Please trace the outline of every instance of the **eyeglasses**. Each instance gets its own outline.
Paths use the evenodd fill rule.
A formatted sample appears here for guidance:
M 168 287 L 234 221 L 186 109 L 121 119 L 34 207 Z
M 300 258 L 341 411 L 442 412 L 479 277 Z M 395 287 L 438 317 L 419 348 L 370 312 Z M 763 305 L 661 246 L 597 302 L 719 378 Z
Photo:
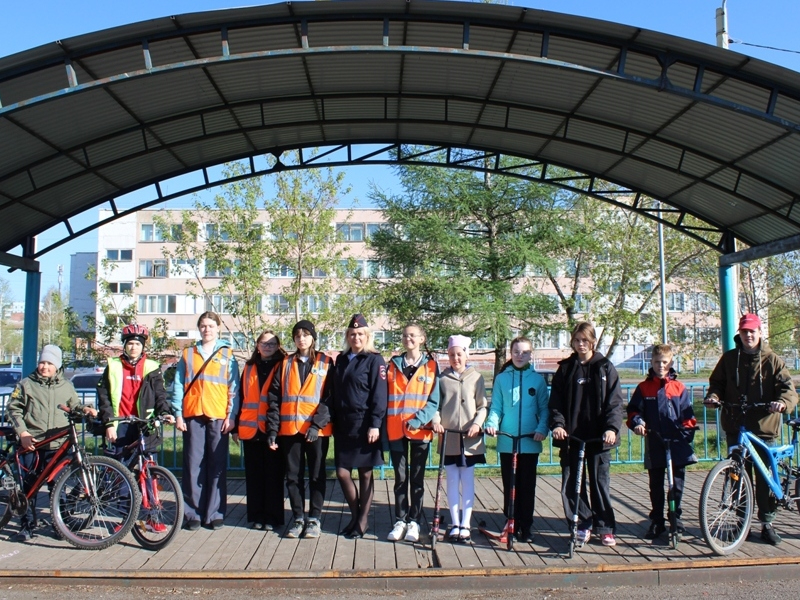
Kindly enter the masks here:
M 278 342 L 272 341 L 268 341 L 266 342 L 259 342 L 258 345 L 262 347 L 273 348 L 275 348 L 279 346 Z
M 523 351 L 516 350 L 511 352 L 512 357 L 513 356 L 525 356 L 530 355 L 532 351 L 531 350 Z

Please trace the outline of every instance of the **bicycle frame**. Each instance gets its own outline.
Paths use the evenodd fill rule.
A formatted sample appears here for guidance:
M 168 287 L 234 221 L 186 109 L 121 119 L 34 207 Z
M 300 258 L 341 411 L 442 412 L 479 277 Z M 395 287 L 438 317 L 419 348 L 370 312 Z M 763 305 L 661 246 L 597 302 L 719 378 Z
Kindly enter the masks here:
M 795 438 L 791 444 L 774 447 L 770 447 L 762 440 L 741 425 L 736 445 L 729 448 L 729 457 L 738 451 L 742 454 L 742 458 L 751 460 L 754 466 L 762 476 L 779 502 L 784 501 L 785 495 L 782 488 L 778 466 L 778 458 L 791 458 L 794 453 Z M 769 465 L 765 465 L 761 455 L 757 453 L 756 447 L 766 451 Z

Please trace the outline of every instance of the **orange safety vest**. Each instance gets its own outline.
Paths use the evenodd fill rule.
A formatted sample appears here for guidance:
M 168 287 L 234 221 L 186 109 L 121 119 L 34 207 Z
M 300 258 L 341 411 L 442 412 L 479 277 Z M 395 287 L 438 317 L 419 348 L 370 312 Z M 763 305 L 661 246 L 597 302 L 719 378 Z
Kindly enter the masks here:
M 200 374 L 191 389 L 185 395 L 183 401 L 183 417 L 190 417 L 203 416 L 216 419 L 222 419 L 227 418 L 231 409 L 231 402 L 229 395 L 228 377 L 231 361 L 235 360 L 230 347 L 223 347 L 218 351 Z M 206 361 L 193 345 L 183 350 L 183 359 L 186 366 L 184 385 L 184 392 Z
M 240 439 L 245 440 L 254 439 L 258 430 L 266 434 L 266 426 L 268 406 L 268 391 L 277 368 L 272 369 L 265 382 L 264 386 L 259 389 L 258 382 L 258 367 L 254 364 L 247 364 L 244 368 L 241 380 L 242 390 L 242 403 L 238 425 L 238 432 Z
M 294 368 L 295 360 L 299 360 L 295 353 L 284 359 L 281 365 L 281 390 L 280 423 L 279 436 L 289 436 L 299 434 L 306 434 L 319 405 L 327 375 L 332 367 L 332 360 L 325 353 L 317 352 L 315 363 L 301 387 L 298 368 Z M 329 423 L 318 432 L 322 436 L 332 436 L 332 423 Z
M 387 431 L 390 442 L 406 438 L 416 440 L 429 441 L 433 440 L 433 432 L 429 430 L 408 430 L 403 424 L 414 417 L 418 411 L 425 407 L 435 384 L 436 361 L 430 358 L 427 363 L 417 370 L 411 381 L 407 380 L 401 369 L 397 367 L 394 361 L 390 361 L 387 375 L 388 383 Z

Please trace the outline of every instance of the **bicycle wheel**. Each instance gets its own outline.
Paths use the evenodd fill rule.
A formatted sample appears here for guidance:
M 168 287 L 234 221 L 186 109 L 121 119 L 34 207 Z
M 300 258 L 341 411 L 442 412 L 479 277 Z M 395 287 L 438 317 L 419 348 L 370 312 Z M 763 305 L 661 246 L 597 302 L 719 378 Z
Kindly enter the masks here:
M 794 496 L 797 510 L 800 512 L 800 474 L 796 474 L 799 475 L 795 479 Z
M 170 543 L 182 526 L 184 507 L 181 487 L 176 477 L 167 468 L 157 465 L 150 465 L 146 470 L 144 490 L 147 494 L 147 498 L 143 496 L 138 518 L 132 530 L 133 537 L 145 548 L 151 550 L 158 550 Z M 136 478 L 141 481 L 141 475 L 136 473 Z
M 141 495 L 130 472 L 120 462 L 107 457 L 84 457 L 84 465 L 72 464 L 67 466 L 57 478 L 51 496 L 51 512 L 54 528 L 60 537 L 78 548 L 97 550 L 109 547 L 124 538 L 134 525 L 141 501 Z
M 11 492 L 5 490 L 0 493 L 0 530 L 6 526 L 10 520 L 13 514 L 11 503 L 12 503 L 12 499 Z
M 699 517 L 702 533 L 707 543 L 716 554 L 724 556 L 735 552 L 745 540 L 749 532 L 754 500 L 752 484 L 741 461 L 736 459 L 727 459 L 717 464 L 709 473 L 703 485 L 700 496 Z

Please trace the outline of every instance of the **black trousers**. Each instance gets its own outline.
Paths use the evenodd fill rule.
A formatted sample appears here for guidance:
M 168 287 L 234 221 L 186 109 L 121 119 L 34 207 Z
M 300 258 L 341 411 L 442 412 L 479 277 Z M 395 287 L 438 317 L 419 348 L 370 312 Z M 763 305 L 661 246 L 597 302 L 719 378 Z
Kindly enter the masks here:
M 404 439 L 393 444 L 402 444 L 402 450 L 391 450 L 390 453 L 395 475 L 394 489 L 395 501 L 395 516 L 397 521 L 414 521 L 419 523 L 423 514 L 424 482 L 425 468 L 429 453 L 430 443 L 425 441 L 412 440 Z
M 578 457 L 578 444 L 571 444 L 568 450 L 564 448 L 560 453 L 562 473 L 562 500 L 566 517 L 570 526 L 577 502 L 578 524 L 579 529 L 593 529 L 596 536 L 615 532 L 615 518 L 610 495 L 610 451 L 592 451 L 587 447 L 585 457 L 585 475 L 582 480 L 580 492 L 576 498 L 576 488 Z
M 533 517 L 535 505 L 535 495 L 539 454 L 518 453 L 515 486 L 514 516 L 515 522 L 515 533 L 526 535 L 532 534 Z M 512 461 L 513 455 L 509 453 L 500 453 L 501 471 L 504 493 L 504 514 L 508 519 L 511 502 L 512 468 Z
M 775 520 L 777 513 L 777 501 L 768 484 L 761 474 L 757 469 L 753 469 L 752 461 L 748 460 L 746 465 L 749 476 L 754 483 L 755 490 L 754 493 L 758 510 L 757 517 L 761 523 L 770 523 Z M 726 439 L 728 448 L 738 443 L 738 432 L 734 434 L 728 434 L 726 431 Z M 767 452 L 756 446 L 756 450 L 766 465 L 770 464 L 767 456 Z M 776 439 L 762 439 L 768 446 L 772 446 L 776 445 Z
M 665 485 L 666 467 L 648 469 L 649 481 L 649 489 L 652 509 L 649 516 L 652 522 L 660 524 L 665 524 Z M 673 474 L 674 484 L 673 495 L 675 502 L 675 508 L 676 516 L 679 520 L 682 514 L 681 501 L 684 489 L 685 481 L 685 467 L 677 467 L 673 464 Z
M 242 440 L 245 473 L 247 517 L 248 522 L 267 524 L 277 527 L 284 524 L 284 492 L 285 462 L 284 457 L 280 450 L 270 450 L 266 440 L 266 436 L 261 435 L 252 440 Z
M 308 466 L 309 510 L 309 518 L 320 519 L 324 502 L 326 487 L 325 461 L 329 445 L 329 438 L 320 436 L 313 442 L 308 442 L 303 434 L 298 434 L 291 436 L 278 436 L 278 442 L 285 459 L 286 485 L 291 509 L 295 520 L 300 520 L 304 519 L 305 493 L 305 471 Z

